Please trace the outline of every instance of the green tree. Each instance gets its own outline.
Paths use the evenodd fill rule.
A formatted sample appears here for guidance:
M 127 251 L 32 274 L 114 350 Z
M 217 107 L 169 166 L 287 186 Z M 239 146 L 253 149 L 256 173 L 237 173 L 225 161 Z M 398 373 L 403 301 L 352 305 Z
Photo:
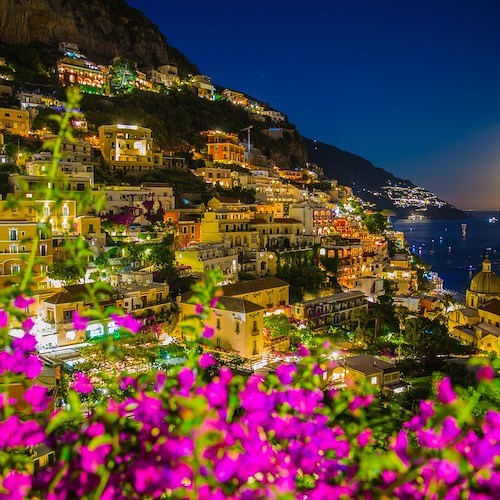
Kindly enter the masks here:
M 272 315 L 264 317 L 264 327 L 270 331 L 271 338 L 276 338 L 286 336 L 288 336 L 291 330 L 291 326 L 289 322 L 288 317 L 284 314 L 277 315 Z
M 66 285 L 78 283 L 82 277 L 78 266 L 69 264 L 64 261 L 62 262 L 56 262 L 49 266 L 47 273 L 48 277 L 52 279 L 61 281 Z
M 446 326 L 435 320 L 431 320 L 424 317 L 413 318 L 407 319 L 405 323 L 405 341 L 402 345 L 402 350 L 405 355 L 411 358 L 418 359 L 425 363 L 439 355 L 447 355 L 465 352 L 463 346 L 456 340 L 449 336 Z
M 387 218 L 382 213 L 376 212 L 378 213 L 371 214 L 364 216 L 363 220 L 366 227 L 368 231 L 372 234 L 383 234 L 387 227 Z
M 111 73 L 111 86 L 114 91 L 118 93 L 122 93 L 131 92 L 134 87 L 134 83 L 137 77 L 137 71 L 136 64 L 131 60 L 124 57 L 120 57 L 113 62 Z
M 174 236 L 170 234 L 162 238 L 161 242 L 151 245 L 149 253 L 146 255 L 149 261 L 161 275 L 165 276 L 168 281 L 174 279 L 176 275 L 175 268 L 175 253 L 173 249 Z

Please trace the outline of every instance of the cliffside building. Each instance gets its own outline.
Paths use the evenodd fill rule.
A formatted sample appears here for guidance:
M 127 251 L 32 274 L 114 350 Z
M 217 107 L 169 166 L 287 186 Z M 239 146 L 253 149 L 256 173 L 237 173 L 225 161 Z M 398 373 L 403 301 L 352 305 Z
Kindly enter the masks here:
M 154 153 L 151 129 L 135 125 L 121 124 L 115 125 L 104 125 L 99 128 L 99 137 L 101 152 L 104 159 L 113 171 L 138 172 L 150 170 L 158 168 L 162 168 L 162 157 L 161 153 Z

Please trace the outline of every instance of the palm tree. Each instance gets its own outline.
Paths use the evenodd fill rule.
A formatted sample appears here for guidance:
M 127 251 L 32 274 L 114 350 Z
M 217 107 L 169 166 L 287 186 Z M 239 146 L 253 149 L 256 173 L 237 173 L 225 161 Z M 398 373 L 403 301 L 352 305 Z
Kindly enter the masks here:
M 399 331 L 398 354 L 398 363 L 401 358 L 401 351 L 402 333 L 405 328 L 405 323 L 409 316 L 410 312 L 408 308 L 403 306 L 399 306 L 401 307 L 396 307 L 395 311 L 395 315 L 399 322 Z

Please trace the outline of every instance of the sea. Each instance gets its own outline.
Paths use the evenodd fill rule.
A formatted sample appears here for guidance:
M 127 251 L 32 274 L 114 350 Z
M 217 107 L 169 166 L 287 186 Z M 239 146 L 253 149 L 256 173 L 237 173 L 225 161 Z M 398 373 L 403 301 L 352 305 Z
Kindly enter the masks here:
M 444 281 L 444 288 L 463 297 L 473 276 L 482 269 L 482 262 L 486 256 L 492 261 L 492 270 L 500 275 L 500 212 L 488 211 L 467 212 L 473 217 L 465 219 L 441 220 L 430 219 L 418 220 L 399 219 L 392 223 L 395 230 L 404 232 L 405 238 L 409 245 L 410 250 L 432 266 L 431 271 L 437 272 Z M 488 222 L 493 217 L 498 219 L 497 223 Z M 464 237 L 462 233 L 462 224 L 466 224 Z

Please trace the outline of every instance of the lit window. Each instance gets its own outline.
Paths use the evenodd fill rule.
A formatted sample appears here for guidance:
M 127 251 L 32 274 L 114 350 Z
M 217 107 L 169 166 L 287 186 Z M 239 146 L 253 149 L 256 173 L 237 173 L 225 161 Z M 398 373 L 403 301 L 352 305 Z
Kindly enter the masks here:
M 373 377 L 371 377 L 371 383 L 372 385 L 376 385 L 377 383 L 378 378 L 375 376 Z

